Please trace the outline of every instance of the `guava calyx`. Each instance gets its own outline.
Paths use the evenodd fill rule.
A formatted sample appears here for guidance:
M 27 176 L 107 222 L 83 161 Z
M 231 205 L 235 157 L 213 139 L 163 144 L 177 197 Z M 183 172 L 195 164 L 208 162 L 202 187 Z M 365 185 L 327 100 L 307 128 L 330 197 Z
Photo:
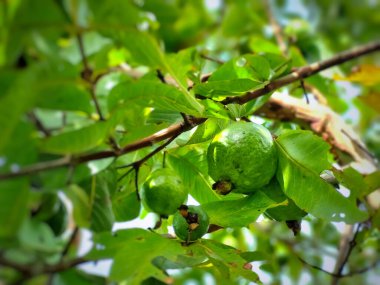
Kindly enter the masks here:
M 295 237 L 296 236 L 297 236 L 301 230 L 301 224 L 302 220 L 287 220 L 286 223 L 287 227 L 292 230 L 292 231 Z
M 209 219 L 206 213 L 202 210 L 201 206 L 191 206 L 181 205 L 178 209 L 177 213 L 174 214 L 173 223 L 174 230 L 178 238 L 179 238 L 187 243 L 194 241 L 202 237 L 207 232 L 209 224 Z
M 221 195 L 226 195 L 232 191 L 234 187 L 233 188 L 233 184 L 230 181 L 226 180 L 220 180 L 222 181 L 218 181 L 212 185 L 212 189 L 216 191 L 216 193 L 220 194 Z

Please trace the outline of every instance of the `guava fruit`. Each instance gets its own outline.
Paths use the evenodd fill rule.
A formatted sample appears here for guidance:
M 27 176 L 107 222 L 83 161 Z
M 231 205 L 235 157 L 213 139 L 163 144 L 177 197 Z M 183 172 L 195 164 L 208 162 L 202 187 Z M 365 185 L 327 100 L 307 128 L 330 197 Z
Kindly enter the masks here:
M 234 122 L 214 137 L 208 148 L 207 155 L 209 176 L 216 182 L 213 186 L 217 193 L 225 195 L 231 191 L 248 194 L 269 183 L 269 182 L 274 175 L 277 167 L 277 152 L 270 132 L 263 126 L 250 122 Z
M 187 242 L 194 241 L 200 238 L 207 233 L 209 224 L 209 219 L 207 213 L 199 206 L 190 205 L 185 207 L 181 206 L 180 209 L 174 214 L 173 221 L 173 225 L 175 233 L 178 238 Z
M 162 168 L 152 172 L 144 183 L 142 187 L 141 197 L 144 204 L 147 209 L 160 215 L 165 217 L 169 215 L 173 214 L 177 211 L 178 207 L 186 201 L 188 193 L 186 191 L 182 181 L 178 175 L 172 170 L 167 168 Z

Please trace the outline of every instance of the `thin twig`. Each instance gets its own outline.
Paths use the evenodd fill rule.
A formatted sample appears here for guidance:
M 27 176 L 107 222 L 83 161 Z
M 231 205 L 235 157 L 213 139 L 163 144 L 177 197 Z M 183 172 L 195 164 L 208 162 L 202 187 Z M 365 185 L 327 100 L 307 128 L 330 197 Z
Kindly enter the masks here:
M 147 155 L 141 159 L 132 163 L 125 165 L 117 167 L 117 169 L 131 167 L 133 167 L 130 169 L 117 180 L 120 181 L 125 177 L 133 170 L 135 171 L 135 180 L 134 178 L 135 184 L 135 189 L 138 201 L 142 200 L 141 199 L 139 194 L 138 179 L 139 170 L 142 164 L 152 157 L 171 143 L 175 138 L 179 136 L 179 133 L 174 135 L 174 136 L 170 138 L 164 143 L 155 149 Z
M 309 104 L 310 104 L 310 102 L 306 89 L 304 84 L 304 80 L 301 79 L 300 81 L 300 85 L 303 91 L 304 96 L 306 100 L 306 103 Z
M 283 36 L 281 27 L 280 26 L 273 14 L 273 12 L 270 4 L 270 0 L 264 0 L 264 5 L 270 22 L 274 35 L 279 46 L 281 53 L 285 56 L 289 55 L 288 54 L 288 49 Z
M 206 121 L 206 118 L 191 118 L 192 125 L 185 125 L 182 123 L 175 124 L 152 135 L 127 145 L 118 152 L 111 150 L 97 152 L 90 154 L 80 155 L 69 160 L 62 158 L 52 161 L 34 164 L 26 167 L 16 172 L 12 172 L 0 174 L 0 180 L 18 177 L 33 174 L 41 171 L 70 165 L 71 164 L 79 164 L 94 160 L 112 157 L 117 157 L 124 154 L 149 146 L 173 136 L 189 130 L 195 126 L 201 124 Z M 242 96 L 228 97 L 220 103 L 227 104 L 234 103 L 243 104 L 251 100 L 258 98 L 286 85 L 310 76 L 328 68 L 367 54 L 380 50 L 380 41 L 360 46 L 354 49 L 340 53 L 327 60 L 311 64 L 311 65 L 302 67 L 291 73 L 271 82 L 264 87 L 248 93 Z
M 215 62 L 219 64 L 224 64 L 224 61 L 214 58 L 213 58 L 209 56 L 204 54 L 200 54 L 200 57 L 210 61 Z
M 46 128 L 45 127 L 41 121 L 36 115 L 34 112 L 31 112 L 27 114 L 30 119 L 34 124 L 39 131 L 43 133 L 45 137 L 49 137 L 51 134 L 50 130 L 49 130 Z
M 88 62 L 84 47 L 83 38 L 82 39 L 82 34 L 78 33 L 76 37 L 77 39 L 78 44 L 83 65 L 84 69 L 82 73 L 83 79 L 87 81 L 90 85 L 89 91 L 99 117 L 99 120 L 103 121 L 105 120 L 103 115 L 98 101 L 95 92 L 95 83 L 96 83 L 92 78 L 92 70 L 89 65 Z
M 70 248 L 74 242 L 77 236 L 79 231 L 79 227 L 77 226 L 76 226 L 71 234 L 69 239 L 65 247 L 61 253 L 61 262 L 63 259 L 67 254 Z
M 352 236 L 352 238 L 343 236 L 343 241 L 340 247 L 340 255 L 337 260 L 334 271 L 334 275 L 331 284 L 333 285 L 337 285 L 339 282 L 340 277 L 341 279 L 342 272 L 353 250 L 357 243 L 356 244 L 356 239 L 361 229 L 361 223 L 359 223 L 357 227 L 357 228 Z M 351 231 L 346 234 L 350 235 Z

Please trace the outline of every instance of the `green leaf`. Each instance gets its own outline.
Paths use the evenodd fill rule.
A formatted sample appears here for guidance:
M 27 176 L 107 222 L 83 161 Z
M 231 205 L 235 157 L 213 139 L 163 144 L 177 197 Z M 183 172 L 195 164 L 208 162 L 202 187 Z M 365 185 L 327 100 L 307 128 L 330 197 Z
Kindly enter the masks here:
M 128 82 L 117 85 L 111 92 L 109 97 L 108 104 L 110 111 L 118 105 L 130 108 L 131 104 L 136 104 L 147 107 L 153 107 L 162 110 L 181 112 L 192 115 L 199 115 L 202 110 L 200 109 L 195 109 L 188 101 L 185 94 L 173 86 L 157 82 L 140 80 L 136 82 Z
M 201 204 L 213 201 L 217 201 L 221 198 L 211 189 L 210 184 L 205 176 L 203 171 L 199 168 L 200 164 L 204 163 L 204 155 L 194 150 L 195 151 L 190 151 L 182 155 L 180 155 L 173 153 L 169 153 L 166 158 L 172 169 L 176 171 L 181 178 L 186 188 L 189 189 L 189 194 Z
M 241 78 L 243 79 L 222 80 L 214 81 L 210 81 L 198 84 L 194 86 L 193 90 L 195 94 L 200 95 L 211 98 L 221 96 L 232 96 L 241 95 L 249 91 L 262 87 L 264 85 L 260 82 L 251 80 L 252 79 Z
M 213 138 L 213 137 L 227 126 L 229 122 L 228 120 L 212 118 L 209 118 L 207 121 L 197 127 L 196 131 L 195 131 L 186 144 L 188 145 L 191 144 L 196 144 L 204 142 L 209 140 Z
M 15 236 L 25 217 L 26 217 L 28 208 L 27 209 L 29 195 L 28 186 L 27 180 L 23 179 L 19 179 L 17 180 L 12 180 L 4 181 L 0 182 L 0 224 L 2 225 L 0 228 L 0 240 L 6 239 L 10 239 Z
M 90 274 L 88 274 L 80 270 L 73 268 L 68 270 L 67 270 L 54 274 L 53 281 L 54 279 L 53 284 L 60 285 L 70 285 L 74 284 L 83 285 L 101 285 L 106 284 L 106 281 L 104 277 L 97 276 Z
M 55 237 L 53 232 L 51 228 L 46 224 L 42 222 L 38 221 L 34 221 L 27 218 L 22 225 L 19 234 L 19 240 L 21 245 L 25 248 L 36 251 L 41 253 L 45 253 L 52 254 L 61 252 L 63 244 Z
M 187 85 L 182 74 L 183 70 L 177 68 L 173 69 L 158 45 L 155 39 L 148 34 L 140 32 L 134 32 L 132 31 L 124 35 L 123 40 L 125 46 L 132 54 L 133 58 L 143 65 L 147 65 L 153 68 L 160 68 L 164 71 L 168 72 L 178 84 L 179 88 L 182 92 L 184 101 L 194 110 L 199 114 L 203 111 L 202 105 L 195 100 L 187 90 Z
M 291 60 L 287 59 L 284 57 L 280 55 L 271 53 L 266 53 L 261 55 L 268 61 L 271 71 L 271 80 L 275 79 L 279 77 L 288 73 L 290 73 L 292 65 L 291 64 Z
M 78 86 L 72 83 L 66 83 L 64 84 L 55 84 L 52 86 L 47 86 L 42 89 L 38 94 L 36 105 L 38 107 L 48 109 L 70 111 L 82 111 L 89 114 L 94 110 L 90 103 L 90 95 L 84 90 Z
M 36 76 L 34 73 L 35 71 L 32 67 L 30 70 L 18 73 L 12 72 L 8 72 L 0 73 L 0 122 L 2 138 L 0 141 L 0 151 L 5 146 L 12 135 L 14 129 L 19 121 L 22 114 L 30 108 L 32 107 L 35 99 L 35 94 L 31 88 L 32 83 Z
M 205 253 L 209 258 L 214 265 L 226 278 L 231 279 L 238 277 L 242 277 L 250 281 L 255 282 L 261 284 L 260 280 L 258 275 L 250 269 L 248 269 L 245 267 L 247 263 L 245 259 L 240 256 L 240 251 L 234 248 L 213 240 L 206 240 L 204 239 L 200 241 L 198 246 L 204 248 Z
M 210 223 L 218 225 L 222 227 L 244 227 L 251 223 L 255 222 L 258 217 L 265 212 L 266 209 L 280 205 L 285 199 L 280 202 L 276 202 L 260 191 L 258 191 L 246 197 L 239 199 L 233 200 L 219 201 L 203 204 L 202 205 L 203 208 L 207 213 L 210 219 Z
M 98 122 L 91 125 L 80 129 L 63 133 L 41 140 L 40 146 L 41 150 L 48 153 L 61 154 L 75 154 L 90 150 L 94 148 L 100 144 L 106 139 L 108 132 L 109 128 L 109 124 L 106 122 Z
M 282 189 L 286 195 L 292 199 L 299 208 L 319 218 L 325 219 L 329 221 L 343 221 L 347 223 L 353 223 L 365 220 L 368 216 L 366 212 L 360 211 L 356 206 L 356 197 L 352 197 L 346 198 L 332 186 L 326 182 L 319 176 L 322 171 L 331 168 L 331 166 L 327 159 L 329 146 L 320 138 L 307 131 L 288 131 L 277 138 L 276 143 L 279 155 L 279 166 L 277 172 L 277 177 Z
M 265 82 L 270 78 L 271 71 L 269 63 L 265 57 L 258 55 L 251 55 L 247 54 L 231 60 L 225 63 L 212 74 L 209 79 L 208 82 L 215 81 L 225 80 L 242 79 L 250 79 L 254 81 Z
M 138 62 L 143 65 L 149 66 L 153 68 L 166 68 L 166 64 L 164 55 L 161 50 L 156 40 L 152 36 L 147 33 L 140 32 L 131 30 L 126 33 L 122 36 L 122 40 L 125 48 L 129 50 L 134 60 Z
M 83 189 L 76 185 L 70 185 L 65 192 L 65 193 L 73 204 L 73 217 L 75 222 L 79 227 L 88 228 L 89 228 L 90 224 L 90 219 L 91 209 L 89 196 L 87 194 Z
M 106 170 L 94 176 L 92 176 L 90 188 L 87 188 L 88 194 L 90 197 L 90 220 L 91 222 L 90 227 L 93 232 L 109 231 L 112 229 L 113 224 L 115 220 L 114 214 L 112 210 L 112 205 L 111 198 L 113 194 L 116 189 L 116 173 L 111 170 Z
M 154 277 L 158 279 L 163 280 L 165 276 L 162 271 L 155 266 L 152 262 L 157 256 L 161 256 L 170 260 L 174 260 L 179 255 L 185 252 L 178 241 L 165 238 L 155 233 L 141 229 L 129 229 L 117 231 L 113 235 L 105 233 L 95 236 L 94 240 L 95 244 L 94 250 L 90 253 L 89 257 L 96 258 L 115 258 L 111 269 L 110 278 L 116 281 L 124 281 L 130 284 L 140 284 L 145 278 Z
M 379 170 L 372 173 L 371 173 L 364 177 L 364 181 L 365 181 L 367 187 L 367 191 L 364 193 L 362 194 L 367 195 L 380 188 L 380 170 Z

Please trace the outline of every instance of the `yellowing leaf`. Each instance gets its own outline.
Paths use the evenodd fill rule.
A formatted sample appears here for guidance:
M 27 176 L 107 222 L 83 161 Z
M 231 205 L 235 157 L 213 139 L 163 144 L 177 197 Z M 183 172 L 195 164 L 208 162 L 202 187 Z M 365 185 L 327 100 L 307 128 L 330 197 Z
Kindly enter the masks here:
M 337 74 L 334 74 L 333 77 L 334 80 L 339 80 L 355 82 L 360 83 L 364 85 L 371 86 L 380 83 L 380 66 L 377 66 L 368 64 L 364 64 L 354 68 L 351 73 L 347 77 L 341 76 Z
M 367 94 L 364 96 L 360 96 L 359 99 L 367 105 L 376 111 L 380 113 L 380 93 L 378 92 L 372 92 L 368 94 Z

